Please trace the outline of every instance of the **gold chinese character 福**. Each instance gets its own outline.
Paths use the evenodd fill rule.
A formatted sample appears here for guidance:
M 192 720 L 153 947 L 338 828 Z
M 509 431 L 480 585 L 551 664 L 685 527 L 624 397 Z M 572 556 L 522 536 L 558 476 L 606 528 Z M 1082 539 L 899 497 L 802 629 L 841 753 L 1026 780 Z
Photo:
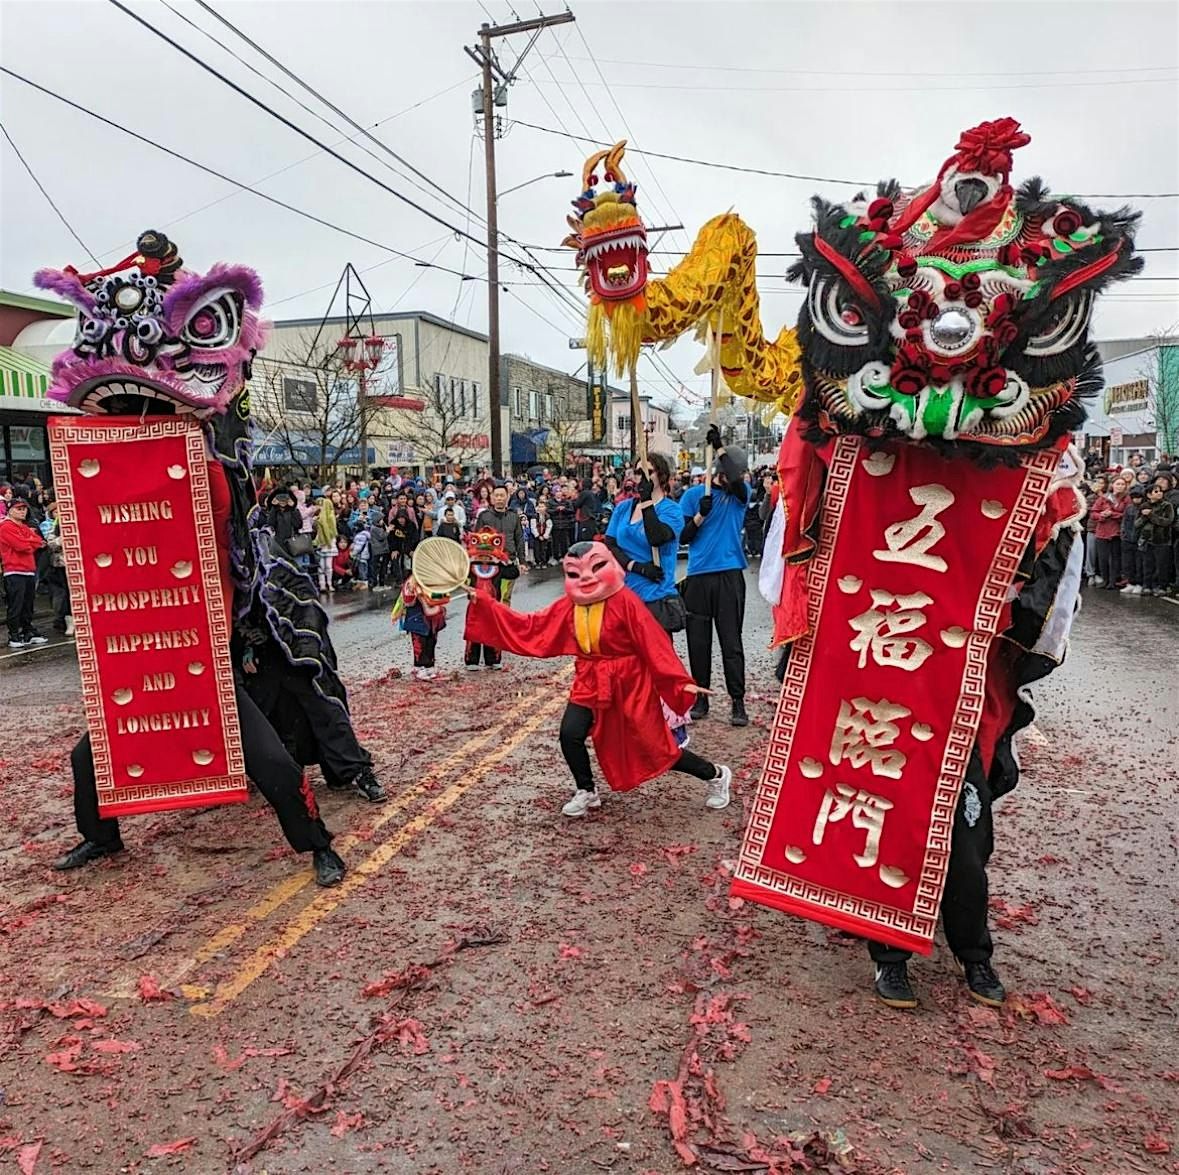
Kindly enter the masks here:
M 896 595 L 880 589 L 870 589 L 874 607 L 847 622 L 858 634 L 849 642 L 851 650 L 859 653 L 858 668 L 864 668 L 870 653 L 875 662 L 884 667 L 894 667 L 909 671 L 917 670 L 933 652 L 932 646 L 922 639 L 908 635 L 926 624 L 928 618 L 920 609 L 935 602 L 923 592 Z

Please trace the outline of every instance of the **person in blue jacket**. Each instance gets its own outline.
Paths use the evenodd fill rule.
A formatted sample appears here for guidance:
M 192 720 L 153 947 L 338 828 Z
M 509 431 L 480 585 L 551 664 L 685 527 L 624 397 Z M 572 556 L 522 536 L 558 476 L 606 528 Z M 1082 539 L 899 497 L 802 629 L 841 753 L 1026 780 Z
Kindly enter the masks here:
M 670 496 L 671 466 L 666 457 L 656 452 L 638 466 L 639 480 L 637 497 L 623 499 L 612 512 L 605 536 L 606 544 L 626 570 L 625 585 L 636 593 L 667 632 L 672 633 L 684 628 L 684 610 L 675 581 L 679 538 L 684 524 L 683 511 Z
M 687 613 L 687 638 L 690 670 L 696 683 L 704 690 L 711 686 L 712 632 L 714 626 L 720 646 L 726 689 L 731 701 L 731 725 L 741 727 L 749 725 L 745 705 L 745 662 L 742 637 L 746 593 L 745 574 L 747 562 L 743 547 L 743 534 L 749 488 L 744 479 L 749 464 L 745 452 L 737 447 L 725 448 L 717 425 L 711 425 L 706 440 L 716 454 L 712 487 L 705 484 L 690 487 L 679 501 L 684 521 L 682 540 L 689 548 L 687 575 L 680 588 Z M 708 695 L 700 694 L 691 715 L 696 721 L 709 715 Z

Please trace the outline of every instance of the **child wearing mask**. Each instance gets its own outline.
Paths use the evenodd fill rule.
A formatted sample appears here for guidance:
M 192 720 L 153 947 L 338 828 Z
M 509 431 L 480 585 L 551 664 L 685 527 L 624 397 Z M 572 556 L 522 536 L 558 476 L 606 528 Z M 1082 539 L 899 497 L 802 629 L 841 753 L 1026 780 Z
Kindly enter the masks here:
M 1138 531 L 1139 549 L 1143 562 L 1143 594 L 1163 595 L 1171 583 L 1173 573 L 1172 564 L 1172 546 L 1176 512 L 1174 504 L 1166 500 L 1167 485 L 1162 481 L 1157 481 L 1148 488 L 1145 501 L 1139 510 L 1135 525 Z

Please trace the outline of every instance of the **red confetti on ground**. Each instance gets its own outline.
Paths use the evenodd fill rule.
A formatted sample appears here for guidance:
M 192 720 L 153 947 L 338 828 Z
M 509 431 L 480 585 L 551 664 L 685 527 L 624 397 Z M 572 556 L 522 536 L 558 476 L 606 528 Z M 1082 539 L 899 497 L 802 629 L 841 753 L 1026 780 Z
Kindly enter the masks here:
M 185 1152 L 195 1144 L 197 1139 L 193 1136 L 166 1143 L 152 1145 L 146 1153 L 147 1158 L 160 1158 Z

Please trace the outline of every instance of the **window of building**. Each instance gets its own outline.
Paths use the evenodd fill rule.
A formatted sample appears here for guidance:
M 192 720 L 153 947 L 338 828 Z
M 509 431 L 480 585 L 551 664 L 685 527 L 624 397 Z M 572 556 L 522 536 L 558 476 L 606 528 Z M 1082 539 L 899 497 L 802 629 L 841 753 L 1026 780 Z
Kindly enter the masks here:
M 453 416 L 461 415 L 460 409 L 461 389 L 461 381 L 457 378 L 452 377 L 450 381 L 450 411 Z
M 447 385 L 447 377 L 439 372 L 435 376 L 435 410 L 440 413 L 444 410 Z
M 518 419 L 523 419 L 524 415 L 524 405 L 523 392 L 521 388 L 517 387 L 514 391 L 515 414 Z
M 545 394 L 544 401 L 544 415 L 541 423 L 547 423 L 551 425 L 555 422 L 554 413 L 554 394 L 550 392 Z
M 289 376 L 284 376 L 282 383 L 284 410 L 290 411 L 314 413 L 318 410 L 318 386 L 314 379 Z
M 534 389 L 530 389 L 528 393 L 528 420 L 533 421 L 538 420 L 539 414 L 539 393 Z
M 470 388 L 470 404 L 471 416 L 477 420 L 480 416 L 480 409 L 479 400 L 480 386 L 477 381 L 471 381 Z
M 616 419 L 616 428 L 619 433 L 629 433 L 630 427 L 630 415 L 619 415 Z

